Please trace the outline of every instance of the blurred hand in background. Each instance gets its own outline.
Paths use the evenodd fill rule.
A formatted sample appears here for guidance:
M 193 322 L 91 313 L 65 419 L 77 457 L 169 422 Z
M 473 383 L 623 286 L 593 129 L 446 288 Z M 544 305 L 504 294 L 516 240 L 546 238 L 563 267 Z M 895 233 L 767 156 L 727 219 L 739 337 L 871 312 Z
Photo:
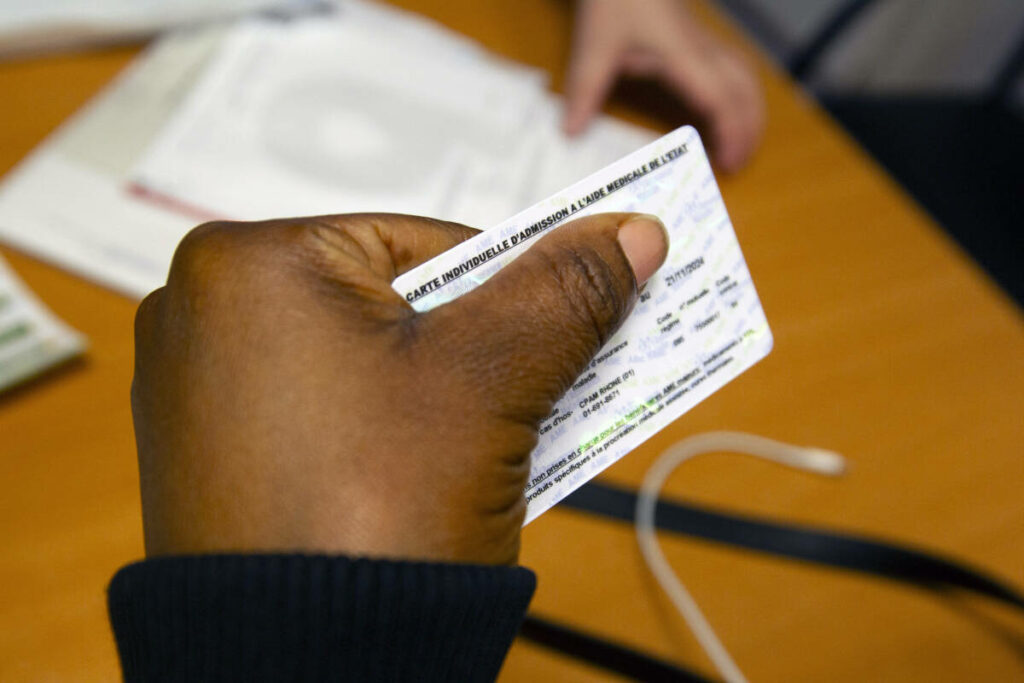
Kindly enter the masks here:
M 736 171 L 744 165 L 758 145 L 764 124 L 764 104 L 760 88 L 752 69 L 738 52 L 722 42 L 696 20 L 681 0 L 579 0 L 572 54 L 566 87 L 567 103 L 564 126 L 568 134 L 575 135 L 583 131 L 600 109 L 618 77 L 623 75 L 658 79 L 696 115 L 702 124 L 716 163 L 725 171 Z

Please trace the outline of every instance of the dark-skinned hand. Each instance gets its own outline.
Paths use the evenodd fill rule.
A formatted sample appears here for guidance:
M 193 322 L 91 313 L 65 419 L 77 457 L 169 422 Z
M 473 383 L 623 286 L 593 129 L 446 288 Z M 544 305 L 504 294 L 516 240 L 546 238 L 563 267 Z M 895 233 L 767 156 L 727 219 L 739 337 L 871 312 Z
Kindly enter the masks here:
M 132 398 L 140 469 L 146 549 L 149 556 L 220 552 L 313 552 L 474 563 L 513 563 L 517 560 L 525 503 L 523 492 L 539 423 L 631 310 L 639 286 L 662 264 L 668 246 L 662 226 L 648 217 L 626 214 L 597 214 L 560 227 L 475 291 L 421 315 L 390 287 L 392 279 L 476 233 L 465 226 L 410 216 L 363 214 L 199 226 L 178 247 L 166 285 L 144 299 L 136 318 L 136 364 Z

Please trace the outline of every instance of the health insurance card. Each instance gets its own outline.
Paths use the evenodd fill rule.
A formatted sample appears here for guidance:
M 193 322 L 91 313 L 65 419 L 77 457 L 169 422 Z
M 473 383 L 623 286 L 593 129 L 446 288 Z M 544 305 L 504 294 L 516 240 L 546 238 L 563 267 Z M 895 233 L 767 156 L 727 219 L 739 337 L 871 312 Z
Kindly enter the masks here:
M 540 439 L 533 453 L 527 490 L 526 524 L 763 358 L 772 348 L 772 335 L 697 130 L 687 126 L 676 130 L 396 279 L 392 285 L 419 312 L 439 306 L 480 285 L 544 236 L 573 219 L 599 212 L 637 212 L 658 215 L 668 228 L 671 243 L 666 262 L 646 284 L 633 311 L 540 426 Z

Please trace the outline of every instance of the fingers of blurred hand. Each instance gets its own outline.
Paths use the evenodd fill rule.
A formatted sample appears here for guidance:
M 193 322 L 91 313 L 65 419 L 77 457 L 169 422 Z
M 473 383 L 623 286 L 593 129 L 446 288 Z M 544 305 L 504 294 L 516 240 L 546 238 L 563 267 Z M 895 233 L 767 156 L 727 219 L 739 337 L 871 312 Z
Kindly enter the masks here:
M 710 145 L 718 165 L 727 172 L 739 171 L 755 150 L 761 136 L 763 127 L 763 103 L 759 85 L 750 67 L 736 54 L 712 38 L 702 37 L 697 45 L 691 44 L 673 52 L 666 60 L 663 79 L 706 123 L 709 129 Z
M 758 82 L 752 70 L 738 52 L 719 40 L 691 14 L 685 3 L 675 0 L 579 0 L 572 57 L 567 82 L 567 110 L 564 129 L 571 135 L 580 132 L 600 108 L 617 76 L 622 73 L 638 76 L 659 76 L 703 121 L 708 140 L 718 166 L 726 171 L 737 171 L 750 157 L 757 145 L 763 128 L 764 108 Z
M 759 144 L 764 132 L 765 120 L 765 107 L 761 86 L 753 67 L 741 54 L 730 51 L 725 58 L 725 71 L 732 86 L 736 110 L 742 119 L 740 127 L 744 134 L 743 144 L 738 144 L 733 156 L 724 156 L 718 160 L 723 169 L 730 172 L 738 170 L 747 163 Z
M 600 109 L 618 75 L 620 58 L 624 46 L 613 22 L 604 15 L 605 8 L 593 3 L 581 2 L 574 31 L 572 55 L 567 76 L 564 131 L 571 136 L 581 133 Z
M 460 298 L 425 315 L 422 321 L 430 339 L 440 335 L 446 354 L 471 374 L 471 384 L 479 389 L 476 399 L 490 406 L 495 413 L 526 424 L 534 424 L 545 417 L 559 398 L 623 321 L 635 302 L 637 290 L 662 264 L 668 251 L 667 233 L 658 218 L 635 214 L 597 214 L 568 223 L 539 242 L 481 286 Z

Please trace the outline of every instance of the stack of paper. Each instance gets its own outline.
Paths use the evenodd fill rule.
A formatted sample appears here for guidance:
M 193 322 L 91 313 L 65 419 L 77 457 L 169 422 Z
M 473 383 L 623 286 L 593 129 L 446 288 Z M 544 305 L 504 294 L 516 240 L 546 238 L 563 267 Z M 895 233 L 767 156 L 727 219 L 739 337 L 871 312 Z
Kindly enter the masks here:
M 0 391 L 19 383 L 81 352 L 84 346 L 83 338 L 52 315 L 34 298 L 2 260 L 0 260 Z
M 69 120 L 5 177 L 0 190 L 0 239 L 138 299 L 162 284 L 176 244 L 196 221 L 192 218 L 134 198 L 129 192 L 129 171 L 152 139 L 157 134 L 219 43 L 220 31 L 208 30 L 175 34 L 154 45 L 88 106 Z
M 583 137 L 568 141 L 560 131 L 561 102 L 547 92 L 546 74 L 490 55 L 478 45 L 426 19 L 383 6 L 350 0 L 331 14 L 282 19 L 248 19 L 227 30 L 211 29 L 168 37 L 146 53 L 117 83 L 13 173 L 0 191 L 0 237 L 137 297 L 162 284 L 175 245 L 191 225 L 208 218 L 251 220 L 294 215 L 378 211 L 427 215 L 487 227 L 654 139 L 648 131 L 607 118 L 599 119 Z

